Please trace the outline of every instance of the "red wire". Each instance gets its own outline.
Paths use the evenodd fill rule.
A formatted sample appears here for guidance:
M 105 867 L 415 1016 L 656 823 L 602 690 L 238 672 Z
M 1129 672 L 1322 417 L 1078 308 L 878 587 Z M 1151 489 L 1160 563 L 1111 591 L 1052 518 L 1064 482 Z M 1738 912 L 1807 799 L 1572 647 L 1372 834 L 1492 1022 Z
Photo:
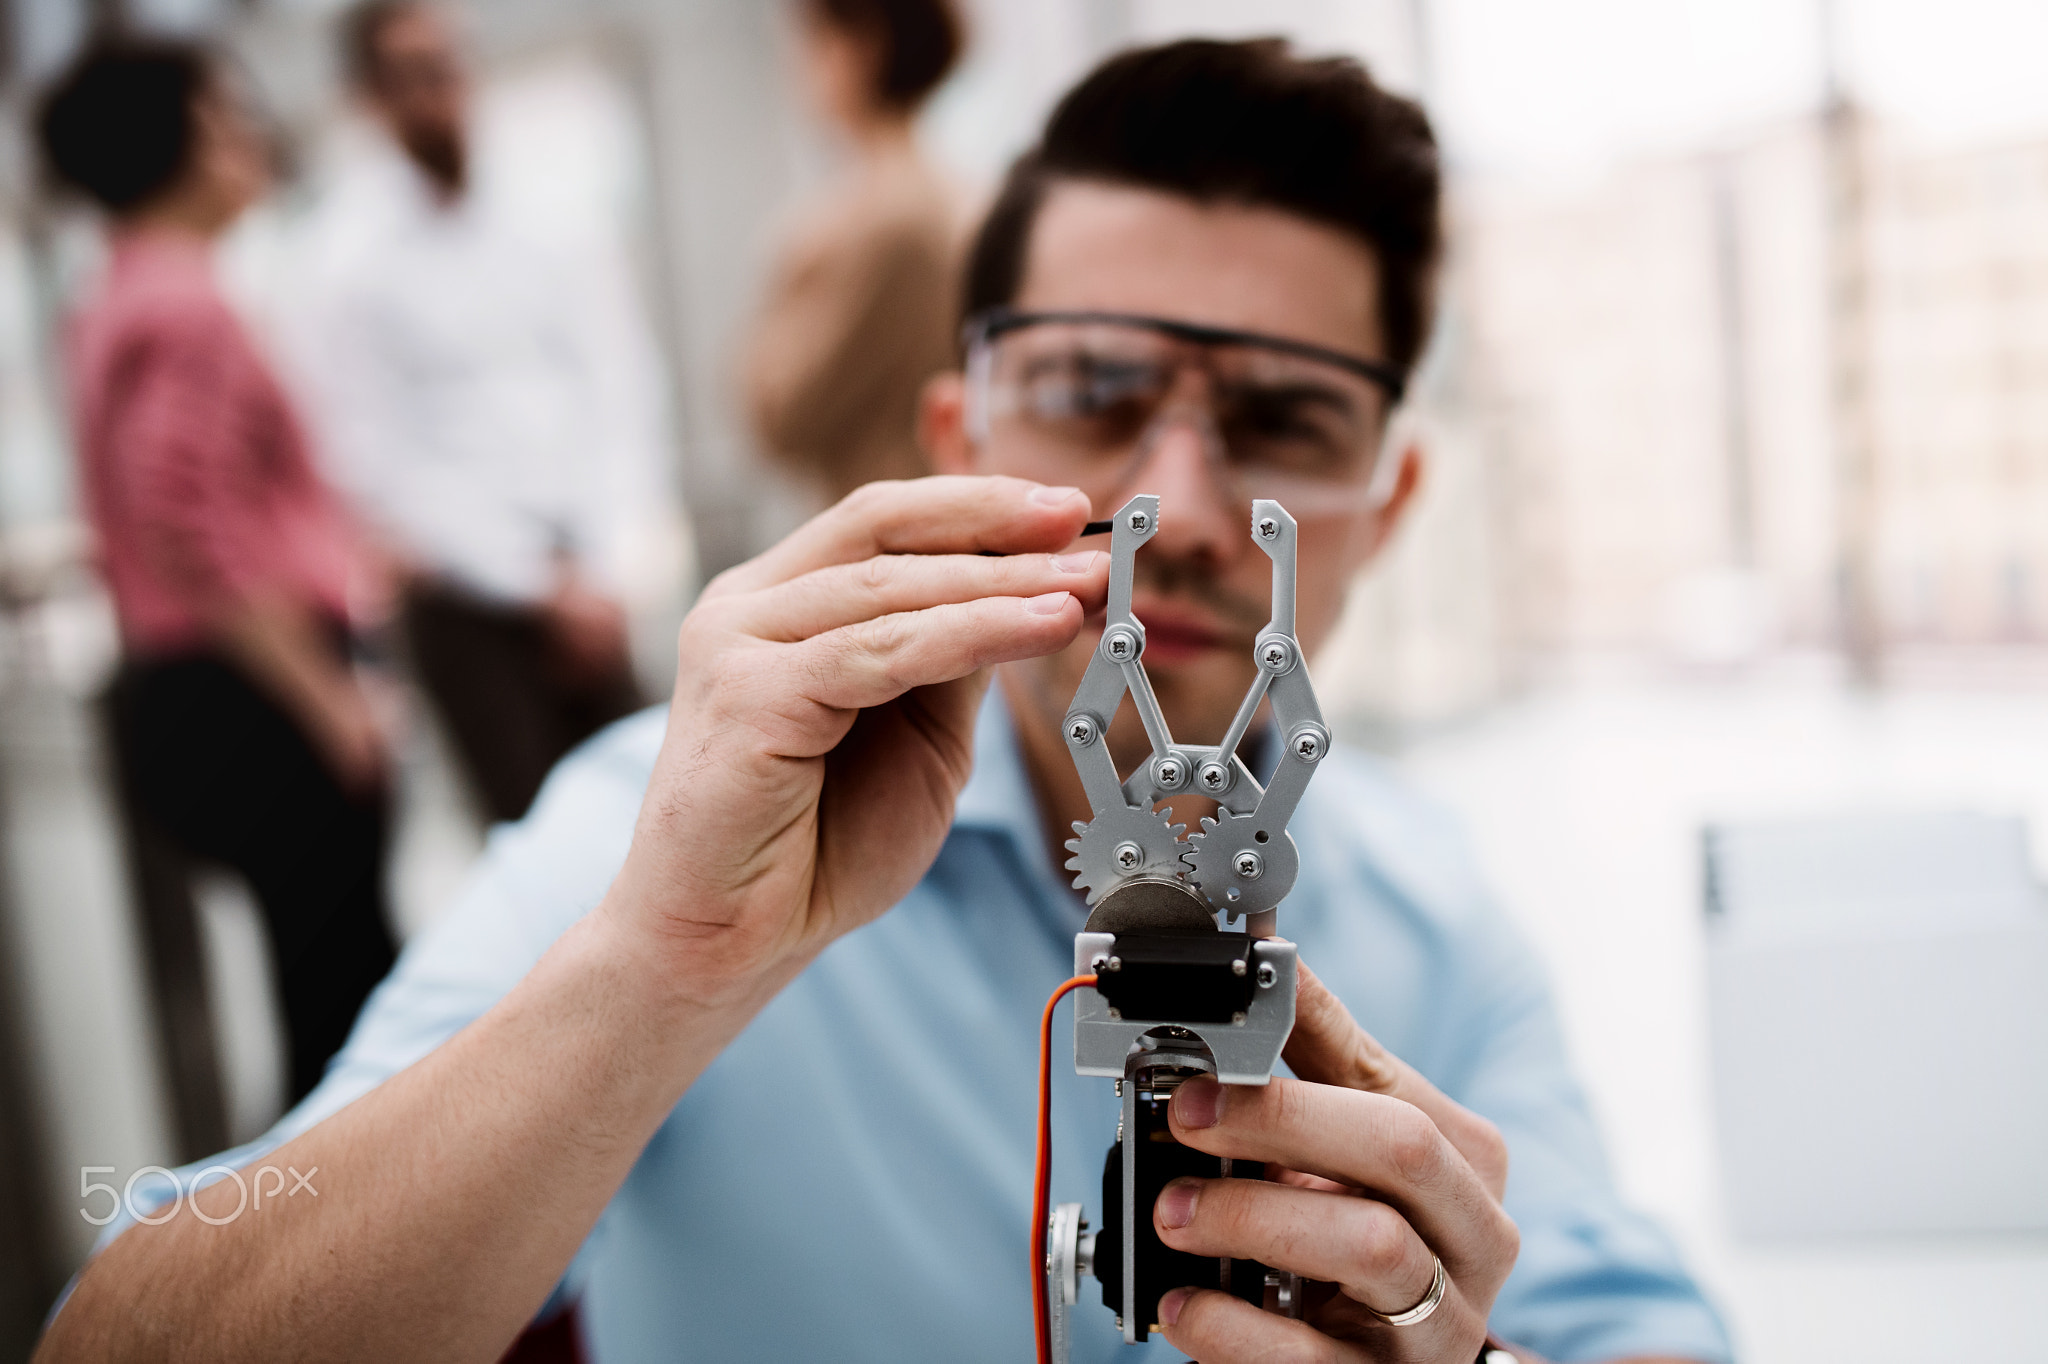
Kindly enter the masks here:
M 1048 999 L 1041 1019 L 1038 1119 L 1034 1196 L 1034 1219 L 1032 1236 L 1033 1296 L 1039 1364 L 1051 1364 L 1050 1322 L 1046 1270 L 1050 1172 L 1051 1036 L 1055 1007 L 1065 995 L 1080 987 L 1097 985 L 1096 975 L 1078 975 L 1062 983 Z

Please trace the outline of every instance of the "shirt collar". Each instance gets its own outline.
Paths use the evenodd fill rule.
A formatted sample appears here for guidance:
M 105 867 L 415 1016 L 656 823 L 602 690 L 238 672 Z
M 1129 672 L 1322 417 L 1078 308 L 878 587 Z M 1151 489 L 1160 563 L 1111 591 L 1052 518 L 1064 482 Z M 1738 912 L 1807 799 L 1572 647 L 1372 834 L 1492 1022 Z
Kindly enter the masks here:
M 976 719 L 974 771 L 956 803 L 954 828 L 981 831 L 1007 838 L 1044 902 L 1072 912 L 1076 922 L 1087 913 L 1082 897 L 1071 886 L 1071 873 L 1059 870 L 1049 858 L 1047 841 L 1036 799 L 1016 736 L 1015 723 L 998 681 L 991 684 Z
M 990 685 L 977 716 L 974 740 L 975 762 L 973 772 L 957 800 L 954 825 L 1004 833 L 1043 861 L 1044 840 L 1035 799 L 1016 738 L 1012 719 L 998 680 Z

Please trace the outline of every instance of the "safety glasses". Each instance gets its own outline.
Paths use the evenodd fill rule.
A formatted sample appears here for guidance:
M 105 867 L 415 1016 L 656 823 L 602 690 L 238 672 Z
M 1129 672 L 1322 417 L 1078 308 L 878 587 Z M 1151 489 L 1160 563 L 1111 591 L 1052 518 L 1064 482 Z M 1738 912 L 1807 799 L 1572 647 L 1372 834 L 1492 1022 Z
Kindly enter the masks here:
M 1374 471 L 1389 412 L 1403 395 L 1403 375 L 1390 365 L 1296 341 L 1160 318 L 1101 312 L 1027 312 L 998 308 L 979 314 L 966 325 L 969 434 L 1002 468 L 1104 494 L 1121 487 L 1147 461 L 1165 432 L 1183 423 L 1197 433 L 1225 492 L 1241 503 L 1266 496 L 1281 501 L 1299 514 L 1350 510 L 1371 496 Z

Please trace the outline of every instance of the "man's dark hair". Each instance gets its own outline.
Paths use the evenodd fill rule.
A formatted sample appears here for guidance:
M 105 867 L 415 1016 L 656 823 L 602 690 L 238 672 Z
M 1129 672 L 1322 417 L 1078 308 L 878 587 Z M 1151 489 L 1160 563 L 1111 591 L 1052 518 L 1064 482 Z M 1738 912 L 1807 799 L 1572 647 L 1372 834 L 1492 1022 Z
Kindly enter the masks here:
M 123 213 L 140 206 L 176 182 L 192 156 L 195 128 L 194 101 L 213 78 L 213 58 L 198 45 L 166 40 L 118 39 L 99 41 L 82 53 L 44 94 L 35 117 L 38 140 L 46 167 L 57 181 L 85 194 L 113 213 Z
M 1278 38 L 1234 42 L 1189 40 L 1125 52 L 1104 62 L 1059 102 L 1037 144 L 1014 163 L 970 250 L 962 299 L 966 315 L 1013 302 L 1020 286 L 1033 222 L 1050 188 L 1062 180 L 1096 181 L 1163 191 L 1206 203 L 1232 203 L 1280 209 L 1350 233 L 1372 248 L 1380 271 L 1381 319 L 1390 360 L 1405 370 L 1413 366 L 1427 337 L 1441 229 L 1439 163 L 1432 128 L 1418 104 L 1381 89 L 1359 63 L 1346 58 L 1300 59 Z
M 373 89 L 379 81 L 382 56 L 380 47 L 383 31 L 391 22 L 422 7 L 422 0 L 361 0 L 344 12 L 339 22 L 338 32 L 345 75 L 351 84 L 361 89 Z
M 906 112 L 916 109 L 945 78 L 959 58 L 964 44 L 963 24 L 951 0 L 805 0 L 814 18 L 874 43 L 879 54 L 870 94 L 880 107 Z

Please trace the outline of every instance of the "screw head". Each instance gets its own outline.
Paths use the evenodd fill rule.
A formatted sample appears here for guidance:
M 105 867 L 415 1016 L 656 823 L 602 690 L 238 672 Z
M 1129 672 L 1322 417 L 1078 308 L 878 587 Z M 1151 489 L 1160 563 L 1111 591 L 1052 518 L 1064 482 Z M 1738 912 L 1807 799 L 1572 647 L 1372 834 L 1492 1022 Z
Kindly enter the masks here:
M 1120 972 L 1121 966 L 1121 962 L 1119 956 L 1110 955 L 1105 964 L 1105 969 L 1112 973 Z
M 1135 632 L 1126 627 L 1120 626 L 1106 633 L 1102 642 L 1103 651 L 1111 660 L 1119 663 L 1135 659 L 1140 653 L 1139 639 Z
M 1115 1006 L 1111 1006 L 1108 1010 L 1108 1016 L 1111 1021 L 1120 1021 L 1122 1017 L 1120 1009 Z
M 1186 772 L 1182 761 L 1176 757 L 1165 757 L 1156 760 L 1154 767 L 1154 775 L 1156 783 L 1161 788 L 1170 790 L 1179 788 L 1186 780 Z
M 1240 879 L 1249 880 L 1257 880 L 1263 873 L 1263 860 L 1258 853 L 1247 850 L 1238 853 L 1233 860 L 1233 870 Z
M 1287 640 L 1275 638 L 1267 640 L 1259 646 L 1257 658 L 1260 666 L 1266 671 L 1275 675 L 1287 672 L 1294 664 L 1294 649 Z
M 1097 953 L 1090 960 L 1090 971 L 1099 975 L 1106 969 L 1108 958 L 1107 954 Z
M 1268 540 L 1276 538 L 1279 532 L 1279 526 L 1276 519 L 1270 517 L 1260 518 L 1257 524 L 1257 532 L 1260 538 Z
M 1245 1024 L 1247 1017 L 1246 1011 L 1234 1011 L 1231 1017 L 1231 1021 L 1234 1026 L 1241 1026 Z
M 1134 870 L 1143 864 L 1145 851 L 1135 842 L 1124 842 L 1115 848 L 1113 854 L 1114 859 L 1120 868 L 1126 871 Z
M 1245 960 L 1242 958 L 1234 958 L 1232 961 L 1232 971 L 1234 975 L 1242 977 L 1246 974 L 1247 969 Z
M 1256 972 L 1256 982 L 1260 988 L 1270 988 L 1277 983 L 1277 968 L 1270 962 L 1264 962 L 1259 965 Z
M 1299 760 L 1309 763 L 1317 762 L 1327 751 L 1327 737 L 1313 726 L 1304 726 L 1292 735 L 1289 742 L 1289 749 Z
M 1150 518 L 1144 511 L 1134 511 L 1129 516 L 1128 523 L 1131 530 L 1140 533 L 1146 532 L 1150 525 Z
M 1086 716 L 1075 716 L 1068 721 L 1067 736 L 1070 743 L 1077 747 L 1086 747 L 1092 745 L 1097 736 L 1096 726 L 1093 720 Z
M 1205 791 L 1220 793 L 1230 785 L 1230 769 L 1220 762 L 1212 762 L 1203 764 L 1198 774 L 1198 781 Z

